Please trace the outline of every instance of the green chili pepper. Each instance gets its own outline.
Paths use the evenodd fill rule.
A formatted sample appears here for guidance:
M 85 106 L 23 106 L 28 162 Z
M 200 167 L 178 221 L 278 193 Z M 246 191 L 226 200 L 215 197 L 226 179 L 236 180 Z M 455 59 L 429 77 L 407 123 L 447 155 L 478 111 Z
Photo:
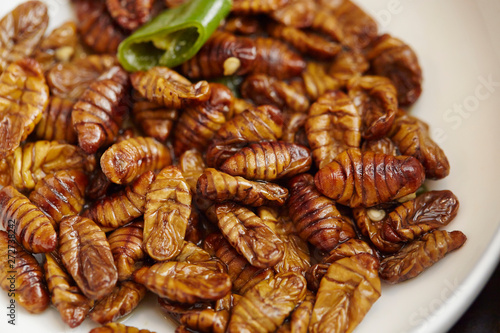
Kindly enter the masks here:
M 138 29 L 130 36 L 121 43 L 118 49 L 118 59 L 125 70 L 130 71 L 146 70 L 152 67 L 160 65 L 170 67 L 174 67 L 181 64 L 195 55 L 218 26 L 220 22 L 229 12 L 231 8 L 231 0 L 191 0 L 178 7 L 166 10 Z

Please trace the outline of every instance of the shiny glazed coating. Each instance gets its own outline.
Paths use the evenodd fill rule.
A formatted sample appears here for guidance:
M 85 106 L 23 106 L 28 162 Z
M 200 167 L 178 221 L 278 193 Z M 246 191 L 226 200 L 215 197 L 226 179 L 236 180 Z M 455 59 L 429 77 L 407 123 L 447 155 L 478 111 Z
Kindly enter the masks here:
M 149 20 L 154 0 L 106 0 L 106 5 L 109 13 L 116 23 L 117 23 L 125 29 L 130 30 L 134 30 Z
M 255 74 L 266 74 L 281 80 L 288 79 L 299 75 L 305 68 L 306 64 L 303 58 L 297 53 L 288 47 L 288 45 L 276 39 L 260 37 L 255 40 L 257 55 L 253 68 L 251 72 Z
M 11 231 L 15 235 L 15 239 L 28 251 L 34 253 L 50 252 L 56 249 L 57 243 L 57 234 L 52 225 L 50 220 L 45 214 L 29 201 L 30 200 L 11 186 L 7 186 L 0 190 L 0 219 L 5 230 Z
M 231 291 L 231 282 L 229 276 L 224 273 L 216 272 L 208 268 L 197 265 L 186 263 L 171 261 L 158 263 L 150 267 L 144 267 L 134 273 L 134 280 L 142 284 L 161 297 L 164 297 L 171 301 L 192 304 L 201 301 L 208 301 L 220 299 Z
M 332 263 L 343 258 L 347 257 L 351 257 L 360 254 L 365 253 L 373 255 L 375 257 L 376 255 L 375 251 L 363 240 L 353 238 L 345 242 L 340 244 L 329 252 L 321 261 L 323 263 Z
M 297 273 L 291 272 L 278 274 L 272 279 L 261 282 L 246 292 L 243 296 L 233 308 L 227 331 L 228 333 L 245 332 L 263 332 L 261 333 L 273 332 L 280 326 L 288 315 L 305 297 L 307 288 L 306 282 L 303 276 Z
M 46 37 L 42 40 L 33 55 L 34 59 L 41 65 L 43 72 L 46 72 L 59 62 L 68 62 L 75 54 L 79 39 L 76 24 L 73 22 L 69 21 L 56 28 Z
M 146 294 L 146 289 L 144 286 L 133 281 L 126 281 L 122 282 L 119 282 L 111 293 L 98 301 L 96 303 L 89 316 L 92 321 L 102 324 L 105 324 L 116 320 L 121 317 L 125 316 L 133 311 L 139 304 Z
M 50 304 L 49 294 L 46 288 L 42 269 L 35 258 L 16 243 L 15 239 L 11 238 L 7 232 L 0 230 L 0 286 L 9 293 L 9 296 L 14 296 L 15 300 L 30 313 L 39 313 L 44 311 Z
M 376 75 L 388 77 L 392 81 L 398 92 L 398 101 L 401 106 L 407 106 L 413 104 L 419 97 L 422 91 L 422 71 L 417 57 L 414 51 L 406 44 L 400 40 L 387 34 L 384 34 L 376 39 L 367 51 L 367 57 L 371 62 L 371 68 Z
M 46 215 L 50 218 L 55 229 L 58 229 L 59 222 L 66 216 L 78 215 L 82 209 L 85 202 L 85 191 L 88 184 L 87 176 L 81 170 L 61 170 L 47 176 L 37 183 L 34 190 L 30 193 L 29 200 L 36 206 Z
M 391 256 L 384 258 L 380 263 L 380 277 L 390 283 L 398 283 L 415 277 L 444 257 L 448 253 L 461 247 L 466 242 L 466 237 L 461 231 L 455 231 L 449 232 L 442 230 L 435 230 L 410 243 L 398 252 Z
M 77 133 L 79 145 L 83 150 L 89 154 L 93 154 L 101 147 L 107 145 L 112 144 L 115 140 L 124 118 L 128 110 L 126 103 L 126 99 L 128 94 L 128 75 L 120 66 L 114 66 L 100 76 L 98 80 L 90 84 L 75 104 L 71 113 L 72 123 Z
M 307 121 L 308 115 L 303 113 L 289 113 L 287 116 L 285 122 L 289 125 L 284 129 L 281 141 L 294 144 L 300 144 L 304 146 L 309 146 L 306 136 L 304 128 L 305 122 Z
M 370 207 L 382 203 L 393 201 L 415 192 L 422 184 L 425 178 L 424 169 L 418 160 L 412 157 L 404 156 L 395 156 L 380 154 L 375 154 L 371 152 L 362 152 L 358 149 L 349 149 L 338 155 L 333 162 L 318 171 L 315 176 L 315 184 L 320 192 L 339 203 L 353 208 L 361 206 Z
M 142 266 L 145 254 L 142 248 L 143 234 L 143 221 L 135 222 L 120 228 L 116 230 L 108 236 L 108 240 L 110 247 L 118 273 L 118 281 L 125 281 L 130 279 L 134 271 Z
M 257 52 L 254 41 L 248 38 L 234 35 L 225 31 L 215 31 L 211 37 L 194 57 L 182 64 L 182 72 L 188 77 L 192 79 L 211 79 L 229 75 L 244 75 L 251 71 L 255 61 Z M 229 65 L 234 61 L 234 65 Z
M 311 265 L 311 260 L 308 246 L 306 241 L 300 238 L 292 221 L 286 217 L 280 216 L 277 209 L 268 207 L 260 207 L 258 210 L 258 215 L 262 220 L 278 237 L 284 243 L 284 254 L 282 260 L 273 266 L 276 273 L 283 273 L 291 271 L 297 272 L 303 274 Z
M 47 82 L 50 88 L 51 94 L 59 97 L 76 101 L 92 82 L 96 80 L 105 72 L 118 64 L 116 58 L 110 55 L 90 55 L 84 58 L 78 58 L 71 61 L 72 62 L 58 64 L 47 73 Z
M 391 139 L 397 146 L 401 154 L 415 157 L 421 162 L 425 169 L 426 177 L 430 179 L 441 179 L 447 176 L 450 171 L 450 167 L 449 162 L 444 152 L 430 136 L 429 127 L 426 123 L 401 111 L 400 111 L 397 116 L 392 129 L 389 135 Z
M 352 332 L 359 323 L 361 322 L 365 315 L 381 294 L 381 285 L 377 270 L 379 265 L 378 260 L 368 254 L 360 254 L 352 257 L 341 259 L 331 264 L 325 276 L 321 281 L 309 326 L 309 332 Z
M 355 77 L 348 81 L 347 87 L 349 95 L 362 119 L 362 135 L 365 140 L 372 140 L 382 138 L 389 132 L 393 124 L 398 109 L 397 94 L 396 90 L 391 81 L 383 77 L 369 76 L 364 76 L 360 77 Z
M 336 1 L 320 0 L 319 3 L 324 6 L 329 7 L 333 10 L 333 13 L 342 31 L 342 44 L 347 46 L 351 49 L 361 49 L 367 46 L 377 37 L 378 29 L 376 21 L 353 2 L 349 0 Z
M 244 111 L 225 123 L 219 130 L 214 137 L 213 142 L 208 148 L 206 157 L 207 165 L 211 167 L 219 167 L 224 161 L 242 148 L 250 143 L 261 141 L 276 141 L 283 135 L 283 114 L 278 108 L 267 105 L 264 106 L 260 106 L 255 109 L 249 109 Z
M 174 131 L 174 151 L 176 156 L 180 156 L 183 152 L 193 148 L 201 152 L 205 150 L 216 133 L 226 121 L 232 117 L 232 109 L 233 97 L 231 92 L 225 85 L 214 83 L 210 83 L 210 98 L 205 102 L 184 109 L 181 114 Z
M 386 252 L 395 252 L 401 248 L 405 242 L 411 241 L 428 232 L 447 225 L 454 219 L 457 214 L 459 206 L 458 198 L 450 191 L 430 191 L 420 195 L 415 199 L 407 201 L 386 214 L 386 217 L 379 221 L 375 221 L 370 218 L 370 214 L 363 208 L 355 209 L 353 213 L 359 228 L 364 235 L 369 236 L 373 244 L 380 250 Z
M 51 302 L 57 309 L 61 316 L 61 318 L 69 327 L 73 328 L 79 326 L 87 316 L 93 306 L 94 301 L 85 297 L 71 277 L 65 270 L 59 258 L 53 254 L 49 253 L 45 255 L 44 271 L 47 284 L 51 297 Z
M 172 160 L 170 153 L 167 147 L 152 138 L 146 137 L 134 137 L 114 144 L 103 153 L 100 162 L 102 170 L 109 180 L 117 184 L 126 184 L 132 182 L 145 172 L 155 170 L 159 170 L 166 166 L 171 164 Z
M 346 85 L 349 80 L 354 77 L 359 77 L 369 69 L 370 65 L 369 61 L 365 57 L 363 53 L 359 50 L 345 50 L 338 54 L 333 62 L 332 62 L 328 71 L 328 74 L 337 79 L 343 84 L 341 85 Z
M 142 71 L 136 72 L 131 75 L 131 82 L 134 87 L 142 96 L 151 101 L 169 108 L 180 109 L 190 105 L 203 102 L 209 99 L 210 95 L 210 85 L 205 81 L 200 81 L 194 84 L 173 70 L 166 67 L 154 67 L 146 71 Z
M 23 146 L 16 149 L 12 155 L 7 158 L 10 166 L 13 186 L 20 191 L 30 190 L 34 188 L 39 181 L 49 174 L 62 170 L 78 170 L 86 172 L 90 172 L 94 170 L 95 164 L 95 157 L 84 153 L 79 147 L 57 141 L 51 141 L 39 140 L 41 141 L 27 143 Z
M 190 190 L 186 181 L 177 167 L 171 166 L 163 169 L 157 176 L 154 182 L 151 184 L 146 196 L 146 203 L 144 217 L 144 231 L 143 248 L 151 257 L 158 261 L 162 261 L 171 259 L 177 255 L 181 249 L 191 211 L 191 195 Z
M 316 33 L 305 31 L 289 26 L 277 24 L 268 25 L 267 30 L 271 37 L 283 40 L 291 45 L 300 52 L 317 59 L 330 59 L 336 56 L 342 49 L 341 45 L 335 42 L 329 40 Z
M 309 105 L 309 101 L 306 95 L 295 87 L 283 81 L 280 81 L 271 76 L 263 74 L 255 74 L 247 77 L 243 83 L 240 90 L 243 97 L 253 101 L 257 105 L 272 105 L 281 109 L 290 110 L 294 112 L 307 112 Z
M 233 14 L 225 18 L 224 24 L 222 28 L 226 31 L 234 34 L 243 35 L 251 35 L 256 33 L 262 30 L 260 22 L 256 16 L 250 16 Z
M 144 329 L 139 329 L 134 327 L 128 326 L 123 325 L 125 324 L 111 322 L 101 327 L 98 327 L 93 329 L 88 333 L 155 333 L 155 332 Z
M 74 144 L 77 143 L 77 136 L 72 124 L 71 113 L 73 108 L 74 102 L 71 100 L 54 96 L 50 96 L 49 104 L 45 112 L 43 112 L 41 119 L 35 129 L 35 135 L 38 139 L 47 140 L 56 140 L 63 141 L 70 144 Z
M 180 319 L 180 323 L 193 330 L 201 332 L 214 333 L 222 333 L 226 332 L 226 328 L 229 321 L 230 315 L 229 310 L 216 311 L 209 309 L 204 309 L 202 310 L 195 310 L 189 311 L 181 315 Z
M 330 91 L 321 96 L 309 109 L 309 116 L 305 124 L 305 129 L 314 160 L 318 168 L 322 168 L 333 161 L 341 153 L 347 149 L 359 147 L 361 140 L 361 119 L 354 104 L 347 95 L 340 91 Z
M 306 172 L 310 169 L 312 162 L 310 151 L 306 147 L 299 145 L 276 141 L 270 142 L 255 143 L 244 148 L 225 161 L 220 168 L 222 171 L 234 176 L 241 176 L 247 179 L 264 180 L 270 181 L 283 178 L 288 178 Z
M 308 0 L 289 0 L 287 4 L 280 8 L 274 11 L 270 14 L 273 19 L 287 26 L 298 28 L 305 28 L 310 26 L 314 20 L 317 10 L 316 2 Z
M 327 73 L 327 69 L 325 65 L 321 63 L 313 62 L 308 62 L 306 67 L 301 75 L 303 82 L 304 89 L 311 101 L 315 101 L 328 91 L 331 90 L 339 90 L 342 86 L 342 82 L 338 79 Z
M 206 168 L 202 153 L 195 149 L 191 149 L 183 153 L 179 158 L 179 168 L 182 174 L 189 186 L 192 194 L 196 194 L 196 187 L 198 179 L 203 173 Z
M 61 221 L 59 231 L 59 246 L 58 251 L 61 257 L 62 262 L 67 270 L 71 275 L 84 295 L 91 299 L 96 300 L 108 295 L 113 289 L 117 281 L 118 274 L 109 245 L 105 234 L 92 220 L 78 216 L 66 217 Z
M 290 332 L 301 333 L 307 333 L 310 320 L 316 296 L 311 292 L 307 291 L 304 299 L 294 310 L 291 315 L 290 320 Z
M 262 219 L 246 208 L 232 203 L 218 204 L 216 210 L 218 225 L 223 235 L 237 251 L 245 257 L 251 265 L 261 268 L 266 268 L 276 265 L 283 258 L 285 249 L 283 243 L 269 226 L 264 223 Z
M 315 186 L 313 176 L 308 174 L 303 174 L 295 177 L 289 182 L 289 186 L 291 194 L 287 205 L 291 219 L 295 225 L 298 233 L 301 238 L 309 242 L 321 250 L 328 251 L 336 247 L 338 243 L 343 242 L 356 235 L 352 225 L 350 221 L 342 216 L 335 206 L 335 202 L 322 195 Z
M 288 190 L 285 188 L 273 183 L 259 182 L 250 181 L 238 176 L 235 177 L 212 168 L 207 168 L 202 175 L 198 178 L 197 187 L 197 195 L 216 202 L 236 201 L 248 206 L 256 207 L 266 205 L 283 205 L 288 197 Z
M 244 256 L 240 255 L 234 247 L 220 234 L 216 233 L 217 234 L 211 234 L 206 237 L 204 243 L 204 248 L 209 252 L 211 252 L 225 264 L 227 265 L 228 273 L 231 279 L 233 292 L 242 293 L 261 281 L 274 276 L 273 270 L 270 268 L 263 269 L 253 266 L 246 260 Z
M 287 4 L 289 0 L 234 0 L 231 10 L 236 13 L 243 14 L 249 14 L 268 13 L 278 9 L 283 6 Z
M 31 55 L 42 38 L 48 25 L 49 20 L 47 7 L 42 1 L 28 1 L 18 6 L 2 18 L 0 22 L 0 73 L 6 70 L 9 64 Z
M 146 196 L 150 185 L 153 181 L 155 177 L 153 171 L 147 171 L 124 189 L 118 192 L 113 193 L 111 196 L 107 196 L 95 202 L 82 215 L 92 220 L 105 232 L 115 229 L 128 223 L 144 214 L 145 210 Z
M 0 159 L 10 155 L 20 144 L 34 130 L 35 126 L 40 120 L 43 112 L 47 106 L 49 98 L 49 93 L 47 85 L 39 64 L 35 60 L 27 58 L 19 60 L 9 65 L 0 75 Z
M 371 151 L 375 153 L 382 154 L 391 155 L 395 156 L 400 155 L 398 149 L 393 141 L 389 137 L 385 137 L 380 139 L 364 141 L 361 147 L 362 152 Z
M 125 39 L 126 35 L 114 22 L 107 10 L 104 0 L 77 0 L 73 1 L 79 25 L 79 30 L 83 40 L 87 46 L 97 53 L 106 54 L 116 53 L 119 44 Z
M 178 111 L 175 109 L 170 109 L 156 103 L 149 101 L 141 96 L 138 92 L 134 91 L 133 96 L 134 103 L 132 109 L 132 115 L 134 120 L 146 135 L 152 137 L 161 142 L 165 141 L 169 136 L 174 126 L 174 122 L 178 119 Z

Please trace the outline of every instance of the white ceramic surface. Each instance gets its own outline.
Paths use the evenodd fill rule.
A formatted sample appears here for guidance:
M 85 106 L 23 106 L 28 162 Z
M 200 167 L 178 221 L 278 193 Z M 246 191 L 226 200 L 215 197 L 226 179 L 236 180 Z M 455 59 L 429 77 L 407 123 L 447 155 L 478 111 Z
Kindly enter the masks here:
M 445 179 L 437 182 L 428 182 L 432 189 L 450 189 L 459 197 L 461 205 L 457 218 L 448 226 L 448 230 L 462 230 L 468 237 L 466 244 L 459 250 L 449 255 L 417 278 L 395 286 L 384 285 L 382 295 L 356 330 L 360 333 L 369 332 L 399 333 L 404 332 L 446 332 L 468 307 L 482 288 L 498 261 L 500 250 L 500 218 L 497 211 L 500 185 L 499 167 L 500 163 L 500 44 L 500 0 L 357 0 L 361 5 L 376 17 L 382 30 L 401 38 L 413 47 L 419 57 L 424 74 L 423 94 L 411 112 L 430 123 L 434 138 L 444 149 L 451 163 L 451 175 Z M 32 315 L 17 306 L 15 327 L 8 324 L 7 307 L 9 300 L 5 292 L 0 291 L 0 332 L 35 333 L 87 332 L 96 325 L 87 319 L 79 328 L 71 329 L 64 325 L 53 307 L 41 315 Z M 134 313 L 121 321 L 126 324 L 159 332 L 173 332 L 174 326 L 170 320 L 163 317 L 153 296 L 149 296 Z M 50 29 L 71 18 L 72 14 L 67 0 L 44 0 L 50 7 Z M 23 0 L 0 0 L 0 17 L 19 4 Z

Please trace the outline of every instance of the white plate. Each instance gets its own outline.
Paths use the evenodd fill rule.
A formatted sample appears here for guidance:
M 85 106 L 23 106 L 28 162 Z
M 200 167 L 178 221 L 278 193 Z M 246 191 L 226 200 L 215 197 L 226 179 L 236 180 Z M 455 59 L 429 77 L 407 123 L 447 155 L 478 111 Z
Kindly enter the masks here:
M 451 174 L 446 179 L 429 184 L 432 189 L 450 189 L 459 197 L 461 205 L 457 218 L 448 226 L 448 230 L 461 230 L 469 237 L 464 246 L 413 280 L 394 286 L 383 285 L 382 296 L 374 305 L 355 332 L 409 332 L 444 332 L 450 328 L 472 302 L 491 274 L 498 261 L 500 252 L 500 219 L 497 211 L 500 186 L 499 168 L 500 164 L 500 56 L 500 1 L 496 0 L 400 0 L 357 0 L 361 5 L 376 17 L 382 30 L 401 38 L 413 47 L 419 57 L 424 74 L 424 87 L 422 95 L 411 112 L 430 123 L 435 140 L 442 146 L 451 163 Z M 0 292 L 0 332 L 35 332 L 40 333 L 87 332 L 96 325 L 87 319 L 80 327 L 72 330 L 63 324 L 56 310 L 52 308 L 40 315 L 32 315 L 18 307 L 16 311 L 16 326 L 9 325 L 6 306 L 9 300 L 5 292 Z M 173 332 L 174 326 L 170 320 L 163 317 L 156 304 L 156 298 L 150 295 L 133 314 L 122 320 L 125 324 L 160 332 Z M 67 0 L 45 0 L 50 9 L 50 29 L 73 17 Z M 0 4 L 0 17 L 23 1 L 21 0 L 2 0 Z

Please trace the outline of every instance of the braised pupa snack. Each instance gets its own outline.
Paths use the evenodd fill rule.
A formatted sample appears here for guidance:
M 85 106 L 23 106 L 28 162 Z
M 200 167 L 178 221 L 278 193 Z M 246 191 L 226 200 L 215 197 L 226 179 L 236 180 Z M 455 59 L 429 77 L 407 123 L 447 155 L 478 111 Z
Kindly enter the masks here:
M 138 92 L 134 91 L 133 96 L 134 103 L 132 109 L 132 114 L 133 118 L 144 132 L 148 136 L 152 137 L 161 142 L 163 142 L 168 138 L 172 131 L 174 124 L 178 117 L 178 111 L 175 109 L 170 109 L 156 103 L 148 101 L 147 99 L 141 96 Z
M 57 229 L 60 221 L 65 217 L 79 214 L 82 209 L 85 202 L 85 191 L 88 184 L 88 180 L 86 174 L 79 170 L 62 170 L 47 176 L 37 183 L 34 189 L 29 196 L 30 201 L 34 204 L 52 220 L 55 229 Z
M 305 60 L 297 53 L 288 47 L 288 45 L 276 39 L 260 37 L 255 40 L 255 42 L 257 53 L 256 59 L 251 73 L 258 74 L 266 74 L 277 78 L 278 79 L 287 79 L 300 74 L 304 69 L 306 65 Z
M 393 255 L 383 259 L 380 264 L 380 277 L 390 283 L 398 283 L 415 277 L 444 257 L 446 254 L 459 248 L 465 243 L 466 237 L 462 232 L 458 231 L 449 232 L 442 230 L 435 230 L 425 235 L 420 239 L 413 241 L 401 250 Z
M 39 313 L 44 311 L 50 304 L 49 295 L 44 282 L 43 272 L 36 259 L 19 245 L 10 236 L 7 232 L 0 230 L 0 287 L 13 295 L 16 301 L 30 313 Z
M 87 88 L 94 81 L 105 72 L 111 68 L 117 65 L 117 61 L 115 57 L 111 55 L 90 55 L 86 57 L 78 59 L 78 58 L 66 63 L 61 63 L 50 69 L 46 75 L 48 84 L 52 95 L 71 100 L 76 101 Z
M 33 253 L 50 252 L 56 249 L 57 243 L 57 235 L 49 218 L 43 212 L 30 202 L 30 200 L 11 186 L 7 186 L 0 190 L 0 219 L 4 228 L 14 234 L 16 239 L 24 248 Z
M 73 328 L 79 326 L 87 316 L 93 306 L 94 301 L 84 296 L 74 281 L 64 268 L 58 257 L 53 254 L 49 253 L 45 255 L 44 270 L 49 292 L 50 292 L 52 304 L 56 307 L 60 314 L 62 319 L 69 327 Z
M 315 183 L 319 191 L 339 203 L 353 208 L 361 206 L 368 207 L 398 199 L 415 192 L 422 184 L 425 179 L 424 168 L 414 157 L 377 154 L 370 152 L 362 152 L 358 149 L 349 149 L 337 156 L 334 161 L 323 168 L 315 175 Z
M 295 177 L 290 180 L 289 184 L 291 195 L 287 204 L 290 216 L 296 227 L 299 236 L 303 239 L 309 242 L 319 249 L 327 251 L 333 249 L 336 245 L 349 239 L 355 237 L 355 232 L 351 222 L 340 214 L 336 207 L 335 202 L 324 196 L 320 193 L 314 184 L 313 176 L 307 174 L 303 174 Z
M 79 170 L 85 172 L 90 172 L 94 170 L 95 166 L 95 157 L 84 153 L 79 147 L 57 141 L 53 141 L 39 140 L 40 141 L 26 143 L 25 145 L 17 148 L 12 155 L 8 157 L 7 162 L 9 163 L 12 181 L 12 185 L 17 189 L 21 191 L 30 190 L 34 188 L 38 182 L 46 176 L 52 173 L 63 170 Z
M 206 102 L 193 106 L 185 108 L 179 118 L 174 133 L 174 150 L 177 156 L 190 149 L 197 149 L 201 152 L 208 146 L 211 140 L 224 123 L 232 117 L 232 109 L 233 97 L 230 90 L 225 85 L 214 83 L 210 83 L 210 97 Z
M 254 266 L 249 263 L 245 257 L 238 253 L 236 249 L 220 234 L 210 234 L 205 239 L 204 244 L 204 248 L 218 258 L 225 264 L 227 265 L 229 275 L 232 282 L 232 291 L 238 293 L 243 293 L 261 281 L 268 279 L 274 276 L 274 272 L 273 269 L 269 268 L 262 269 Z
M 312 161 L 309 150 L 305 147 L 299 145 L 280 142 L 265 142 L 252 144 L 244 148 L 225 161 L 220 168 L 223 171 L 234 176 L 241 176 L 247 179 L 265 180 L 270 181 L 283 178 L 290 178 L 298 174 L 308 171 L 312 163 Z
M 128 223 L 144 214 L 146 201 L 146 195 L 150 185 L 153 181 L 155 177 L 153 171 L 147 171 L 124 189 L 122 191 L 116 192 L 112 196 L 107 196 L 93 203 L 82 215 L 94 221 L 103 231 L 108 231 L 113 230 Z
M 48 25 L 49 18 L 47 6 L 42 1 L 27 1 L 17 7 L 0 20 L 0 73 L 6 70 L 9 64 L 31 55 L 43 36 Z
M 283 322 L 288 315 L 295 307 L 299 303 L 304 299 L 306 292 L 306 282 L 302 275 L 292 272 L 278 274 L 270 280 L 263 281 L 253 287 L 246 292 L 233 309 L 231 317 L 228 326 L 227 332 L 240 332 L 244 331 L 253 332 L 274 332 Z
M 239 114 L 229 121 L 225 122 L 216 134 L 211 145 L 208 147 L 206 159 L 208 167 L 218 167 L 228 158 L 248 144 L 259 141 L 273 141 L 277 140 L 282 136 L 283 130 L 283 115 L 281 111 L 275 107 L 266 105 L 258 107 L 254 110 L 246 110 Z
M 194 104 L 206 101 L 210 96 L 210 85 L 205 81 L 201 81 L 195 84 L 193 84 L 188 80 L 176 72 L 166 67 L 154 67 L 147 71 L 143 72 L 137 72 L 131 75 L 131 82 L 135 89 L 144 97 L 151 101 L 169 108 L 179 109 L 194 103 Z
M 368 49 L 367 57 L 370 61 L 373 72 L 377 75 L 388 77 L 392 81 L 398 92 L 398 101 L 401 106 L 405 106 L 413 104 L 419 97 L 422 91 L 422 71 L 417 57 L 414 51 L 406 44 L 402 41 L 387 34 L 384 34 L 376 39 Z
M 279 262 L 283 257 L 284 253 L 284 245 L 271 228 L 264 223 L 259 217 L 249 210 L 245 208 L 232 203 L 220 204 L 215 207 L 219 227 L 222 233 L 235 249 L 241 254 L 254 266 L 261 268 L 265 268 L 273 266 Z
M 443 151 L 432 139 L 429 134 L 429 128 L 426 123 L 410 115 L 400 111 L 397 115 L 392 129 L 389 135 L 401 154 L 415 157 L 421 162 L 425 169 L 426 177 L 430 179 L 441 179 L 447 176 L 450 171 L 450 167 L 448 159 Z
M 202 175 L 198 178 L 197 185 L 197 194 L 202 197 L 216 202 L 235 201 L 246 205 L 255 207 L 265 205 L 283 205 L 288 197 L 288 190 L 285 188 L 273 183 L 269 183 L 249 181 L 242 177 L 238 176 L 234 177 L 219 171 L 213 168 L 207 168 Z
M 290 0 L 235 0 L 233 4 L 232 11 L 238 13 L 251 14 L 262 13 L 266 13 L 271 12 L 278 9 L 286 4 Z
M 329 268 L 325 276 L 321 281 L 309 326 L 309 332 L 328 332 L 332 331 L 347 332 L 352 332 L 361 321 L 373 304 L 381 296 L 381 285 L 377 270 L 378 270 L 379 261 L 369 254 L 361 254 L 350 257 L 341 259 L 333 263 Z
M 199 301 L 205 301 L 216 300 L 226 295 L 231 290 L 231 283 L 228 275 L 224 273 L 216 272 L 208 268 L 193 264 L 170 261 L 168 262 L 161 262 L 149 267 L 144 267 L 134 273 L 134 281 L 143 284 L 150 290 L 156 293 L 160 296 L 175 302 L 193 304 Z
M 142 248 L 144 223 L 141 220 L 122 227 L 116 230 L 107 237 L 117 270 L 118 274 L 118 281 L 125 281 L 130 279 L 134 271 L 142 266 L 146 256 L 144 251 Z
M 154 1 L 152 0 L 129 0 L 125 1 L 113 0 L 106 0 L 106 5 L 109 13 L 117 23 L 125 29 L 130 30 L 134 30 L 146 22 L 147 22 L 150 17 L 151 12 Z
M 122 282 L 119 282 L 111 293 L 98 301 L 96 303 L 90 314 L 90 318 L 95 322 L 102 324 L 114 321 L 120 317 L 125 316 L 134 310 L 139 304 L 146 294 L 146 288 L 140 284 L 133 281 L 126 281 Z
M 320 169 L 333 161 L 338 155 L 347 149 L 359 147 L 361 140 L 361 118 L 355 106 L 345 93 L 339 91 L 331 91 L 324 94 L 313 104 L 309 110 L 309 116 L 305 124 L 305 129 L 315 163 Z
M 255 74 L 247 77 L 241 87 L 241 92 L 243 97 L 254 101 L 258 105 L 273 105 L 279 108 L 293 111 L 294 112 L 306 112 L 309 107 L 309 101 L 306 95 L 293 86 L 278 80 L 273 77 L 263 74 Z
M 43 311 L 51 300 L 68 326 L 78 327 L 86 317 L 104 326 L 93 329 L 92 333 L 146 333 L 150 331 L 112 322 L 133 312 L 148 291 L 155 293 L 161 310 L 179 324 L 175 333 L 209 332 L 352 332 L 380 295 L 380 279 L 394 284 L 415 277 L 466 241 L 463 233 L 442 231 L 457 215 L 459 201 L 451 191 L 428 191 L 424 179 L 442 179 L 451 169 L 445 154 L 432 139 L 427 124 L 404 108 L 417 100 L 422 88 L 422 75 L 416 54 L 406 43 L 389 35 L 379 35 L 375 20 L 351 0 L 71 0 L 78 21 L 65 23 L 43 37 L 47 21 L 47 7 L 36 0 L 17 7 L 0 21 L 0 188 L 0 217 L 8 233 L 0 233 L 0 249 L 7 259 L 15 249 L 20 303 L 33 313 Z M 45 254 L 45 282 L 35 259 L 21 248 Z M 6 289 L 5 268 L 14 263 L 2 259 L 1 284 Z
M 198 79 L 202 78 L 209 79 L 232 75 L 242 75 L 246 74 L 252 69 L 257 53 L 255 44 L 251 39 L 244 37 L 236 36 L 228 32 L 220 31 L 215 31 L 214 33 L 195 56 L 182 65 L 182 72 L 188 77 L 192 79 Z
M 96 300 L 105 296 L 111 292 L 116 284 L 118 275 L 109 244 L 104 233 L 93 221 L 83 217 L 77 216 L 67 217 L 61 221 L 59 231 L 59 244 L 58 251 L 64 266 L 71 275 L 85 296 L 91 299 Z
M 115 66 L 104 73 L 84 91 L 82 95 L 75 104 L 71 113 L 72 122 L 78 137 L 79 146 L 89 154 L 95 153 L 101 146 L 108 145 L 114 142 L 122 123 L 128 109 L 125 102 L 128 91 L 128 75 L 120 66 Z
M 122 30 L 112 19 L 107 10 L 104 0 L 92 1 L 94 0 L 74 0 L 76 13 L 79 24 L 79 30 L 85 44 L 97 53 L 104 54 L 116 53 L 119 44 L 125 39 L 126 35 Z
M 124 184 L 132 182 L 145 172 L 150 171 L 158 170 L 170 164 L 172 160 L 169 150 L 164 145 L 152 138 L 146 137 L 134 137 L 115 144 L 108 148 L 101 157 L 100 163 L 103 173 L 113 182 L 119 184 Z
M 52 31 L 49 35 L 42 40 L 35 52 L 33 56 L 40 64 L 44 72 L 46 72 L 59 62 L 67 62 L 71 60 L 74 55 L 75 55 L 79 40 L 76 24 L 70 21 L 64 23 L 60 26 Z
M 9 65 L 0 75 L 0 158 L 4 158 L 12 153 L 20 144 L 34 129 L 36 124 L 40 121 L 42 114 L 48 103 L 48 88 L 40 66 L 35 60 L 27 58 L 19 60 Z
M 70 144 L 77 144 L 77 136 L 72 124 L 71 113 L 74 105 L 74 101 L 56 96 L 51 96 L 49 100 L 49 104 L 46 110 L 42 115 L 40 122 L 37 125 L 34 132 L 37 138 L 43 140 L 54 140 L 63 141 Z
M 144 231 L 143 248 L 150 256 L 156 260 L 161 261 L 172 259 L 180 252 L 187 226 L 188 221 L 191 211 L 191 194 L 186 181 L 177 167 L 170 166 L 165 168 L 159 173 L 146 194 L 146 203 L 144 217 Z

